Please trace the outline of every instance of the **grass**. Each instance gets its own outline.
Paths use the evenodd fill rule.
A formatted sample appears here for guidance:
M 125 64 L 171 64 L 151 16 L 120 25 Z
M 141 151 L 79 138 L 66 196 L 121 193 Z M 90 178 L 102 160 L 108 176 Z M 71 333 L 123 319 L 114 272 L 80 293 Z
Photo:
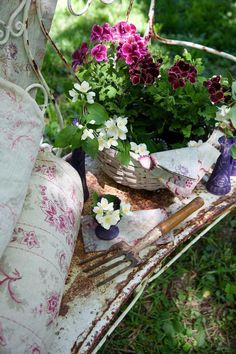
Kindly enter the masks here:
M 236 311 L 235 307 L 236 287 L 236 258 L 235 254 L 236 246 L 236 232 L 235 217 L 235 212 L 219 224 L 182 257 L 168 270 L 151 284 L 121 324 L 106 342 L 98 354 L 115 354 L 122 353 L 149 354 L 200 353 L 204 354 L 219 353 L 235 353 L 236 339 Z
M 234 212 L 211 231 L 159 278 L 152 283 L 124 320 L 101 349 L 99 354 L 120 354 L 124 353 L 147 354 L 201 353 L 205 354 L 220 353 L 235 353 L 236 343 L 236 311 L 235 307 L 236 293 L 236 213 Z M 159 7 L 156 15 L 163 33 L 173 38 L 188 39 L 234 53 L 236 52 L 235 0 L 158 0 Z M 52 37 L 61 49 L 68 61 L 72 52 L 88 37 L 89 30 L 94 22 L 101 23 L 107 21 L 112 23 L 125 17 L 128 1 L 116 0 L 116 6 L 104 5 L 95 0 L 86 17 L 74 18 L 65 10 L 66 0 L 59 0 L 59 5 L 52 28 Z M 54 90 L 55 95 L 61 107 L 63 116 L 72 118 L 77 113 L 72 111 L 65 94 L 71 87 L 73 82 L 57 56 L 48 47 L 45 59 L 43 70 L 48 83 Z M 144 31 L 149 1 L 136 0 L 131 20 L 138 25 L 139 30 Z M 228 69 L 235 70 L 235 66 L 230 62 L 208 55 L 204 55 L 206 60 L 206 71 L 210 74 Z M 46 136 L 49 141 L 53 141 L 57 126 L 55 114 L 50 109 L 48 113 L 51 122 L 46 128 Z M 172 52 L 180 49 L 167 47 Z M 197 55 L 203 53 L 192 51 Z

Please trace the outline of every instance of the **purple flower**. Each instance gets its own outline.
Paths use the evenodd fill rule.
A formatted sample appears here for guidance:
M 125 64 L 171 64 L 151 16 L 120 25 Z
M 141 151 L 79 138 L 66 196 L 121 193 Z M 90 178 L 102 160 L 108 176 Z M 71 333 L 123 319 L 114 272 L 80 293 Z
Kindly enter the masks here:
M 126 64 L 130 65 L 135 64 L 141 59 L 142 59 L 148 55 L 148 51 L 146 43 L 140 35 L 136 34 L 135 35 L 129 36 L 124 42 L 120 42 L 117 48 L 117 60 L 121 59 L 125 60 Z
M 131 66 L 129 72 L 130 75 L 130 79 L 133 85 L 142 84 L 149 85 L 154 83 L 159 74 L 159 69 L 162 61 L 160 60 L 155 63 L 152 58 L 150 54 L 148 54 L 140 60 L 137 64 Z
M 210 99 L 213 104 L 216 104 L 222 100 L 225 99 L 223 89 L 220 83 L 221 76 L 213 76 L 212 78 L 206 81 L 204 81 L 203 85 L 207 88 L 210 95 Z
M 72 125 L 77 126 L 79 125 L 79 120 L 76 118 L 74 118 L 72 122 Z
M 108 42 L 113 40 L 113 38 L 112 29 L 108 23 L 106 23 L 102 26 L 100 26 L 95 24 L 92 29 L 92 32 L 90 37 L 91 41 L 96 42 L 100 42 L 104 41 Z
M 107 53 L 107 47 L 103 44 L 99 44 L 95 46 L 91 51 L 92 56 L 99 62 L 106 61 L 108 60 Z
M 112 31 L 114 40 L 118 41 L 136 33 L 136 29 L 135 25 L 129 23 L 125 21 L 121 21 L 116 24 L 116 25 L 112 27 Z
M 81 46 L 72 54 L 72 59 L 73 59 L 72 63 L 72 67 L 75 72 L 77 68 L 77 66 L 82 65 L 84 64 L 86 56 L 88 52 L 88 47 L 86 42 L 83 42 Z
M 192 84 L 196 82 L 196 78 L 197 72 L 196 68 L 191 64 L 187 63 L 182 60 L 178 60 L 169 70 L 168 73 L 168 80 L 171 84 L 173 89 L 175 90 L 180 87 L 184 87 L 186 83 L 186 81 L 188 81 Z

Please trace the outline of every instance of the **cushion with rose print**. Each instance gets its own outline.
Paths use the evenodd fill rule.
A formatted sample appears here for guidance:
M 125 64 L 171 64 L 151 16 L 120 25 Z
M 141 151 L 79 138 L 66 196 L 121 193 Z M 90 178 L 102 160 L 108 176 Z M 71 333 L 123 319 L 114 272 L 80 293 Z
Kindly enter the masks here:
M 35 101 L 20 87 L 0 78 L 0 182 L 0 256 L 1 256 L 11 238 L 12 233 L 23 206 L 31 174 L 37 155 L 42 134 L 43 124 L 43 115 Z
M 24 354 L 22 353 L 39 354 L 48 353 L 54 330 L 54 324 L 58 314 L 60 303 L 64 289 L 64 285 L 67 274 L 80 224 L 80 218 L 83 205 L 83 193 L 81 181 L 78 173 L 66 162 L 56 157 L 49 152 L 40 151 L 30 180 L 27 194 L 22 212 L 15 227 L 12 239 L 2 257 L 0 263 L 0 354 Z

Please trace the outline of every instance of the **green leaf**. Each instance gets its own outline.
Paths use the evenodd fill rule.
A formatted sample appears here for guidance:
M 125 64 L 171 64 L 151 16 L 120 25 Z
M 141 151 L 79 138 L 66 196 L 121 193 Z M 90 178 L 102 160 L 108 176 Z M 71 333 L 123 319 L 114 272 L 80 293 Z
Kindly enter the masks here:
M 71 145 L 72 145 L 72 149 L 74 149 L 80 147 L 81 147 L 81 142 L 82 144 L 81 138 L 83 131 L 84 130 L 78 129 L 76 133 L 72 136 Z
M 192 132 L 196 135 L 199 136 L 201 136 L 205 134 L 205 129 L 202 127 L 200 127 L 196 129 Z
M 236 81 L 233 81 L 232 86 L 232 98 L 236 100 Z
M 118 160 L 122 165 L 127 166 L 129 164 L 130 160 L 130 144 L 122 141 L 118 141 L 118 148 L 119 150 L 117 154 L 117 158 Z
M 87 108 L 88 112 L 87 116 L 86 117 L 86 121 L 89 122 L 92 120 L 93 120 L 99 125 L 103 123 L 109 118 L 108 114 L 106 110 L 102 105 L 98 103 L 93 103 L 95 104 L 89 104 Z
M 187 126 L 186 127 L 181 129 L 182 132 L 185 138 L 189 138 L 191 135 L 192 125 L 191 124 Z
M 61 130 L 56 137 L 54 147 L 64 148 L 68 146 L 71 145 L 73 137 L 76 133 L 78 129 L 76 126 L 70 125 Z
M 228 112 L 228 116 L 231 120 L 233 126 L 236 130 L 236 103 L 235 105 L 231 107 L 230 111 Z
M 88 138 L 85 140 L 81 141 L 81 145 L 84 151 L 93 158 L 95 158 L 97 154 L 98 150 L 98 142 L 97 138 L 92 139 Z
M 229 85 L 232 86 L 233 81 L 233 77 L 230 71 L 227 70 L 226 73 Z
M 94 207 L 98 202 L 99 196 L 96 192 L 93 192 L 92 195 L 92 201 Z
M 108 86 L 107 89 L 107 96 L 110 98 L 112 98 L 116 96 L 117 92 L 117 90 L 112 86 Z
M 234 145 L 231 149 L 231 154 L 234 159 L 236 159 L 236 145 Z

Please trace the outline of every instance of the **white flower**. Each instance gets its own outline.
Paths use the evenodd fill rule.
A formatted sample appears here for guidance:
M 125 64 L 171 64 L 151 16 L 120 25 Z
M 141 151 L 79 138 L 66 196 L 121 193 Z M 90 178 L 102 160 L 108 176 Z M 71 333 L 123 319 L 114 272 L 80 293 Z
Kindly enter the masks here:
M 121 211 L 123 215 L 130 215 L 133 213 L 130 211 L 131 205 L 129 203 L 121 202 L 120 207 Z
M 118 129 L 117 133 L 117 137 L 122 140 L 126 140 L 126 133 L 123 131 L 119 129 Z
M 104 210 L 103 209 L 101 205 L 97 206 L 96 205 L 93 209 L 93 212 L 98 215 L 103 215 Z
M 223 106 L 219 108 L 216 114 L 215 120 L 219 121 L 220 122 L 225 122 L 230 118 L 227 118 L 227 116 L 230 110 L 230 108 L 229 108 L 225 105 L 223 105 Z
M 107 132 L 108 136 L 113 137 L 117 139 L 118 137 L 119 130 L 116 125 L 115 121 L 113 119 L 109 119 L 109 120 L 105 122 L 105 125 L 107 129 Z
M 79 83 L 74 84 L 74 88 L 79 91 L 83 93 L 87 93 L 91 88 L 88 82 L 87 81 L 83 81 L 80 85 Z
M 98 137 L 99 151 L 102 151 L 106 148 L 108 148 L 107 140 L 104 139 L 104 137 L 99 135 Z
M 114 209 L 114 204 L 113 202 L 109 203 L 107 199 L 103 197 L 100 202 L 97 203 L 97 206 L 101 206 L 103 210 L 109 211 L 113 211 L 114 210 L 113 207 Z
M 116 225 L 120 219 L 120 210 L 118 209 L 119 210 L 114 210 L 112 214 L 112 225 Z
M 94 130 L 90 129 L 85 128 L 81 137 L 81 140 L 86 140 L 87 138 L 94 139 L 93 131 Z
M 123 117 L 119 117 L 115 119 L 117 120 L 116 121 L 117 127 L 125 133 L 127 133 L 128 130 L 126 126 L 128 121 L 128 118 L 127 117 L 121 118 Z
M 146 144 L 139 144 L 138 147 L 138 152 L 140 156 L 144 156 L 149 155 L 149 150 L 148 152 Z
M 95 217 L 98 222 L 98 223 L 102 225 L 103 221 L 103 214 L 96 214 L 96 216 Z
M 138 145 L 136 143 L 132 142 L 129 144 L 131 145 L 131 149 L 134 153 L 138 154 Z
M 130 143 L 131 147 L 131 150 L 135 153 L 141 156 L 145 156 L 149 155 L 150 152 L 147 149 L 147 148 L 146 144 L 139 144 L 139 145 L 133 142 Z
M 116 225 L 120 219 L 119 210 L 116 210 L 112 213 L 107 214 L 102 217 L 99 217 L 99 222 L 104 228 L 108 230 L 112 225 Z
M 87 93 L 87 101 L 89 104 L 93 104 L 94 102 L 94 98 L 96 94 L 94 93 L 96 92 L 91 91 Z
M 108 148 L 110 148 L 112 146 L 117 146 L 118 144 L 117 140 L 113 137 L 111 137 L 106 141 L 107 147 Z
M 198 142 L 191 140 L 193 141 L 189 141 L 188 143 L 188 147 L 197 147 L 201 145 L 202 143 L 203 145 L 203 141 L 201 140 L 198 141 Z
M 72 102 L 76 102 L 78 98 L 78 92 L 73 89 L 71 90 L 69 90 L 69 94 L 72 98 Z
M 89 120 L 89 124 L 95 125 L 94 124 L 96 123 L 95 120 L 91 120 L 90 122 Z

